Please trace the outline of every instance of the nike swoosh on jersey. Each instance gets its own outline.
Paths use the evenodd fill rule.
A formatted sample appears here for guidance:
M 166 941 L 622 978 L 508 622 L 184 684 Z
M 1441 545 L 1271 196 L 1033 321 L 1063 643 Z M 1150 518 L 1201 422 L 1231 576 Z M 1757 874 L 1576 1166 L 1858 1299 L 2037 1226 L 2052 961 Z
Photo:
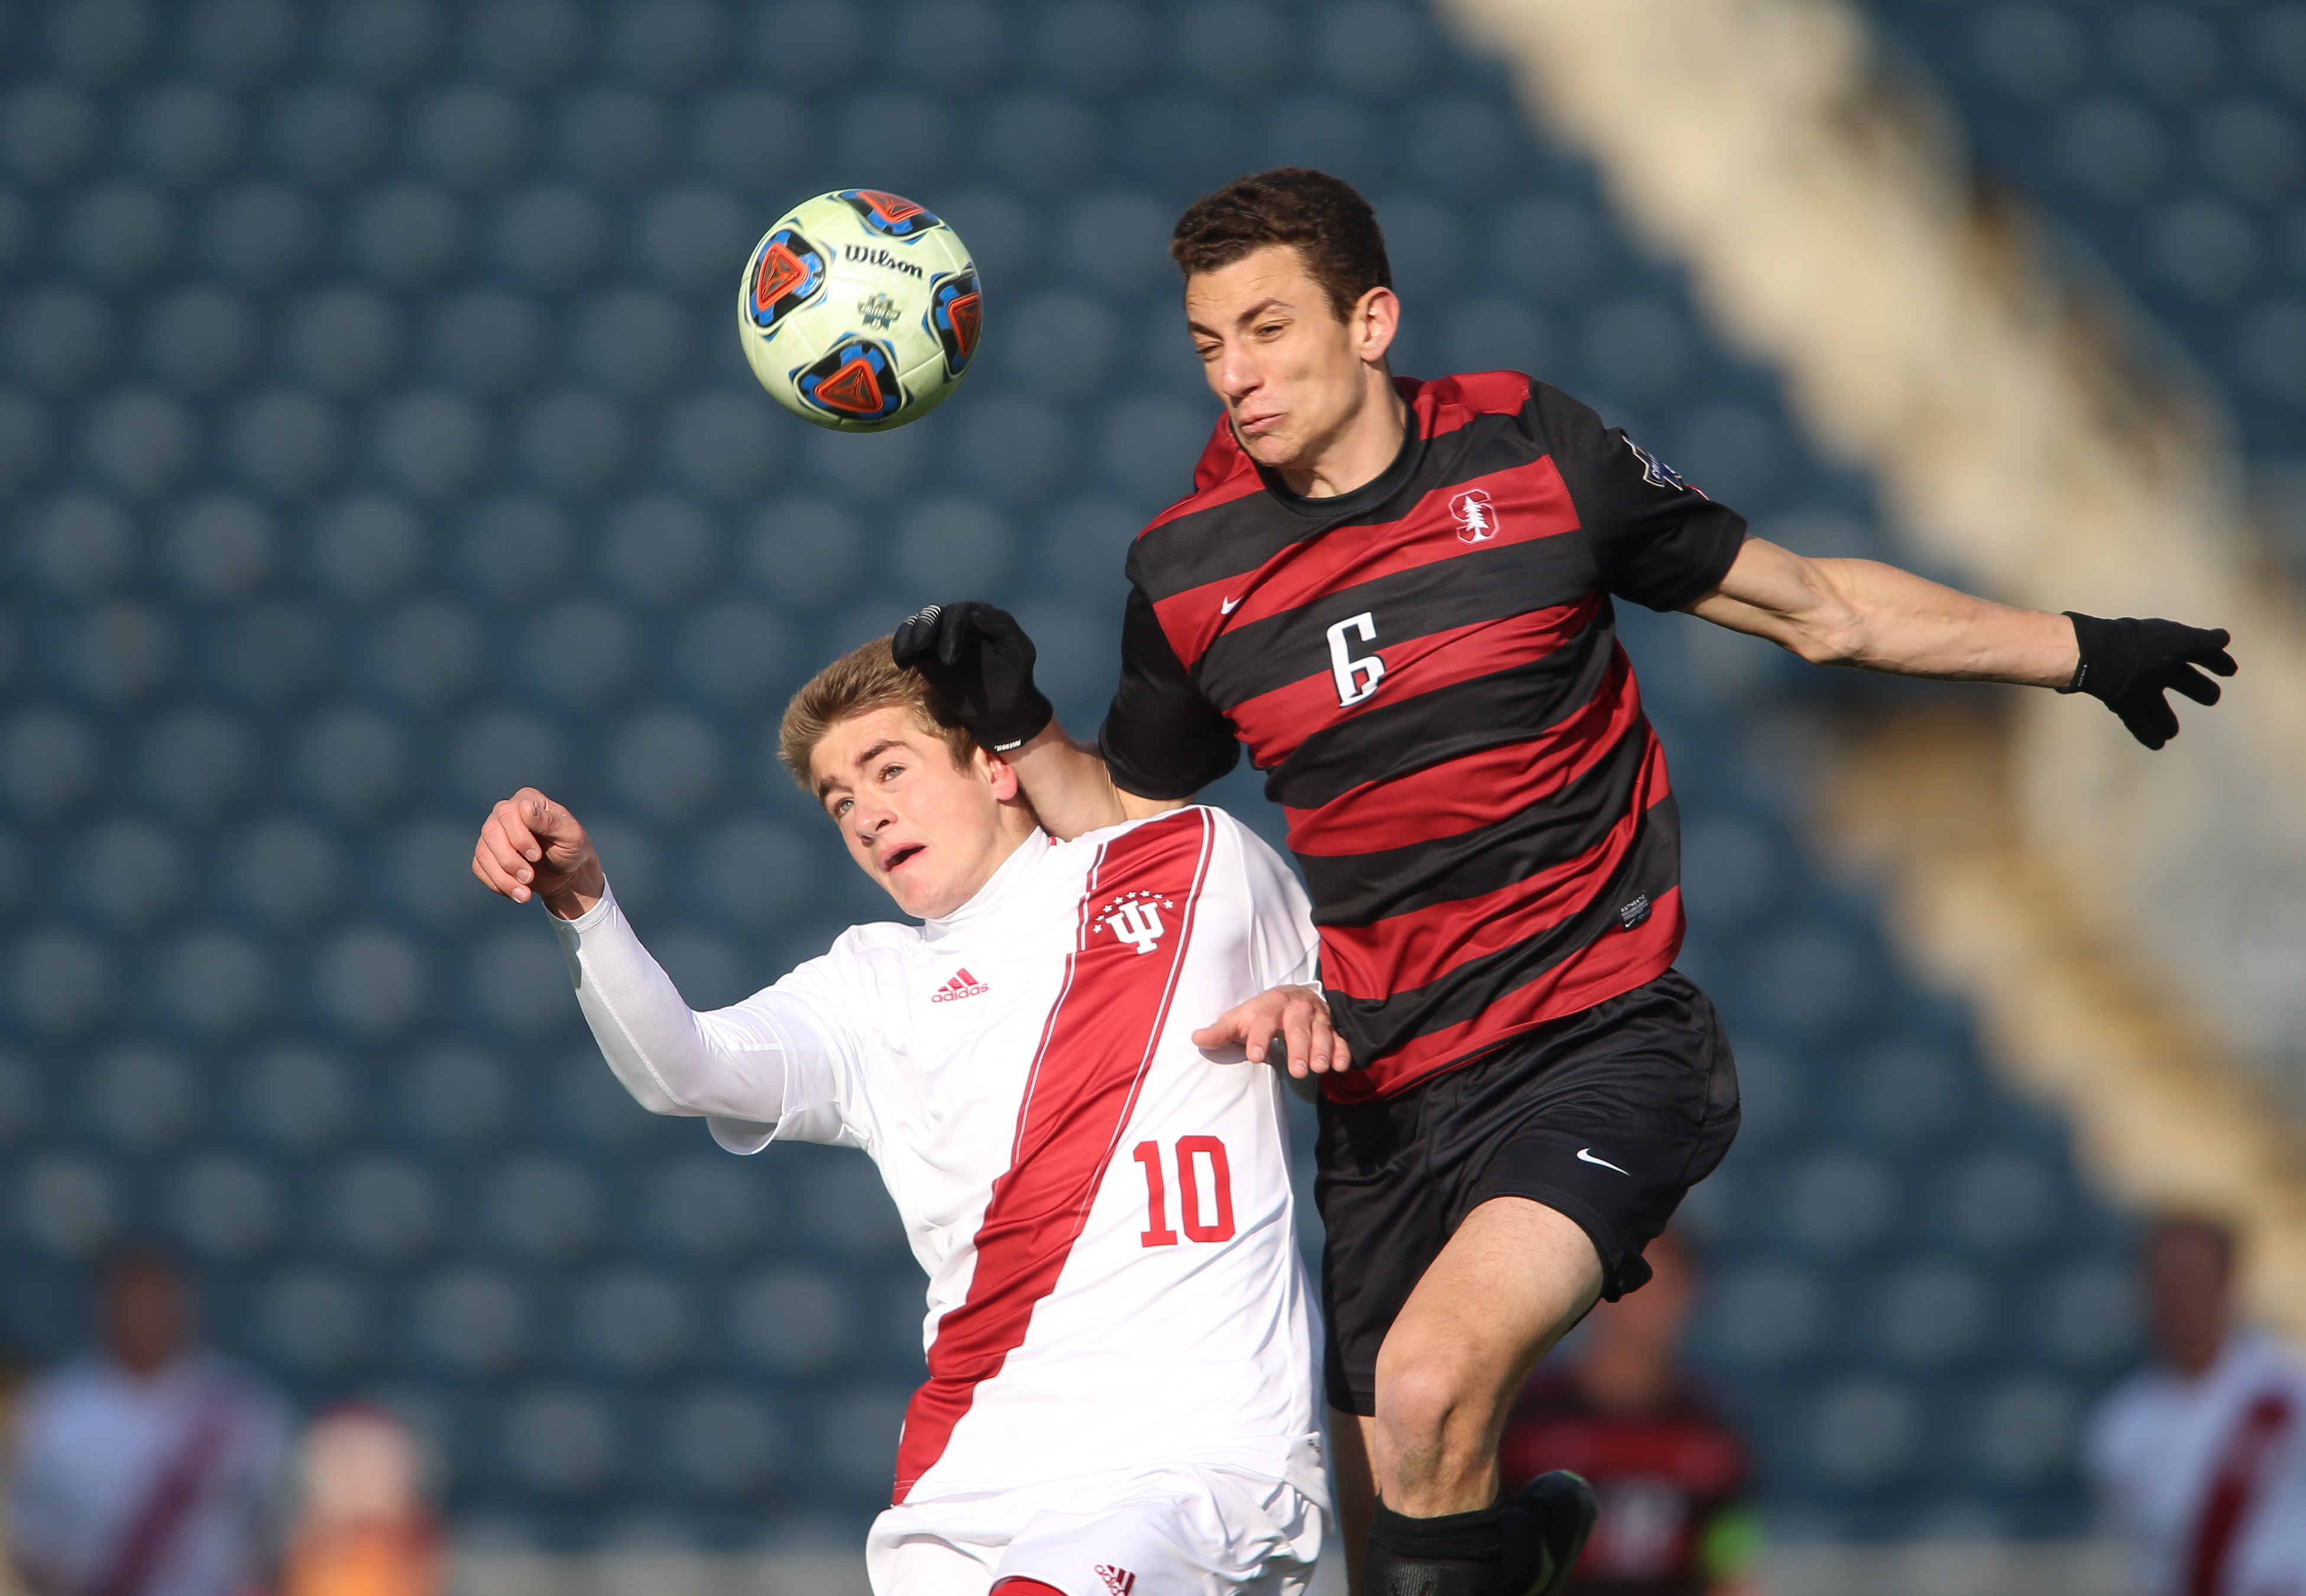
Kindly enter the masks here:
M 1222 615 L 1230 615 L 1239 605 L 1243 601 L 1240 598 L 1221 599 L 1220 609 Z
M 1579 1160 L 1607 1168 L 1630 1177 L 1630 1172 L 1610 1162 L 1593 1156 L 1590 1148 L 1581 1148 L 1576 1155 Z

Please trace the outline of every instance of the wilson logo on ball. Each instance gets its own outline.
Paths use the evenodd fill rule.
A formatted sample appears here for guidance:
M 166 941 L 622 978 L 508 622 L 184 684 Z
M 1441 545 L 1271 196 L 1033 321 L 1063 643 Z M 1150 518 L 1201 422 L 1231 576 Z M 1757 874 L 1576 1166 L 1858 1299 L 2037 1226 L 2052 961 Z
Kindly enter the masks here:
M 867 226 L 875 232 L 897 239 L 908 239 L 942 225 L 939 218 L 919 204 L 887 192 L 869 189 L 841 190 L 839 197 L 851 204 Z
M 933 286 L 928 320 L 942 347 L 947 373 L 956 378 L 965 370 L 978 344 L 981 322 L 981 295 L 975 272 L 966 272 L 939 278 Z
M 781 318 L 813 299 L 825 284 L 827 270 L 824 255 L 794 228 L 781 228 L 771 235 L 760 246 L 750 277 L 749 313 L 754 323 L 764 330 L 773 332 Z
M 820 359 L 793 373 L 794 387 L 804 401 L 844 420 L 870 422 L 886 420 L 902 407 L 904 401 L 894 363 L 887 348 L 877 341 L 853 335 L 841 339 Z

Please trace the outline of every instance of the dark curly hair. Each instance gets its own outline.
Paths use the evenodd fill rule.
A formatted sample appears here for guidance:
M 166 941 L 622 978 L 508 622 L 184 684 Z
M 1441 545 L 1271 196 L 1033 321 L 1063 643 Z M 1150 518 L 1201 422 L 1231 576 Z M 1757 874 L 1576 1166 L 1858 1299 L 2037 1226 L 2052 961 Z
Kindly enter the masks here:
M 1238 178 L 1196 201 L 1182 216 L 1174 231 L 1168 252 L 1186 277 L 1229 266 L 1260 248 L 1277 244 L 1295 248 L 1341 321 L 1370 288 L 1392 286 L 1384 239 L 1371 208 L 1350 184 L 1324 173 L 1294 167 L 1281 167 Z

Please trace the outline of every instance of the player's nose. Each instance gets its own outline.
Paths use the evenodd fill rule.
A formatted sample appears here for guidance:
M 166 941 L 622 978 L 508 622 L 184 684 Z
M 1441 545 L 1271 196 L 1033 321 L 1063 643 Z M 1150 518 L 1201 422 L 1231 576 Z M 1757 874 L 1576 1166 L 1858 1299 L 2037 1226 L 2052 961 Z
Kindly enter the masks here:
M 1241 351 L 1229 351 L 1218 361 L 1217 374 L 1218 387 L 1223 396 L 1230 401 L 1237 401 L 1254 392 L 1260 382 L 1255 363 Z

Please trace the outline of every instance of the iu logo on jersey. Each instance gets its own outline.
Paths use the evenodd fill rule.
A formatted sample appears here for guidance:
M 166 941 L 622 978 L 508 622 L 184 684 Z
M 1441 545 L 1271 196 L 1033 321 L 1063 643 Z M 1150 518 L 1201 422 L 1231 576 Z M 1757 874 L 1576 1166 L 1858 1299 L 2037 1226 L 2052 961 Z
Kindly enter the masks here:
M 1099 912 L 1096 931 L 1099 935 L 1109 932 L 1120 942 L 1132 945 L 1139 955 L 1152 953 L 1168 929 L 1159 910 L 1176 907 L 1172 900 L 1149 892 L 1137 891 L 1116 897 Z
M 1111 1596 L 1131 1596 L 1138 1579 L 1133 1572 L 1113 1566 L 1097 1565 L 1094 1571 L 1102 1581 Z
M 1450 502 L 1450 511 L 1461 528 L 1458 534 L 1461 541 L 1474 543 L 1490 540 L 1497 535 L 1497 516 L 1490 495 L 1483 490 L 1474 489 L 1459 493 Z

